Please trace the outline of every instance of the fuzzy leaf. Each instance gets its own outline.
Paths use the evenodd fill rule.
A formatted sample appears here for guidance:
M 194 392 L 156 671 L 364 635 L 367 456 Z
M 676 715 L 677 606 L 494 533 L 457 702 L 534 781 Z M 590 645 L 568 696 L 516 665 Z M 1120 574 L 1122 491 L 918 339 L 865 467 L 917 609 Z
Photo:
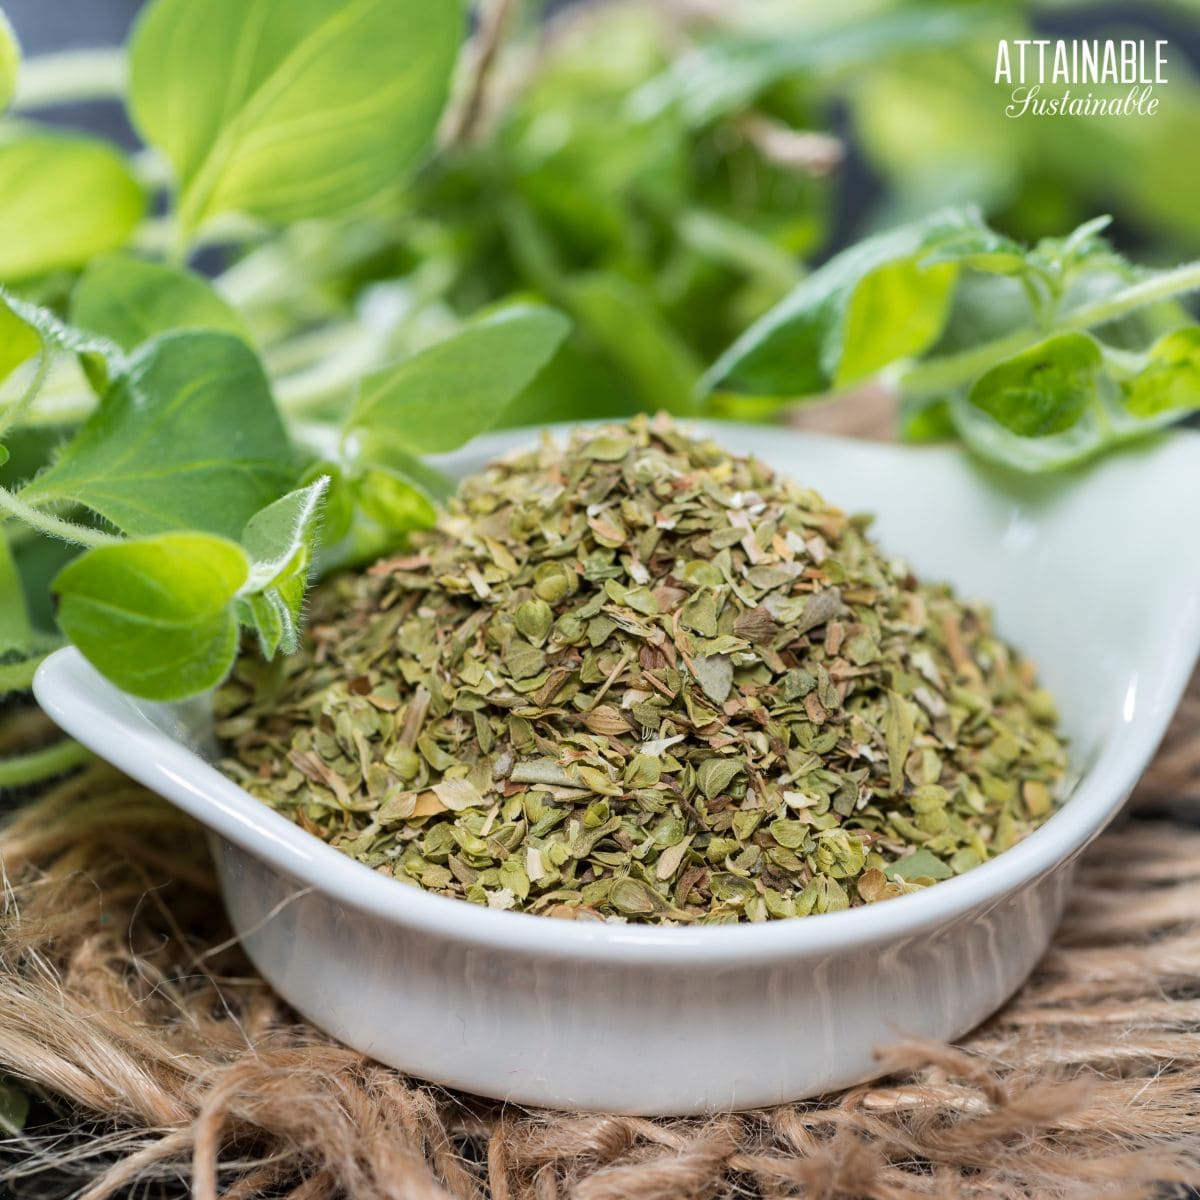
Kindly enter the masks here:
M 152 700 L 171 701 L 201 692 L 219 683 L 232 665 L 238 644 L 233 599 L 248 575 L 249 563 L 241 547 L 225 539 L 198 533 L 175 533 L 92 549 L 65 566 L 52 585 L 59 598 L 58 621 L 67 635 L 99 671 L 125 690 Z
M 25 489 L 27 499 L 70 500 L 87 506 L 130 534 L 148 534 L 190 528 L 236 538 L 256 511 L 277 498 L 294 478 L 288 440 L 257 356 L 238 338 L 225 332 L 175 332 L 152 339 L 130 359 L 129 366 L 60 457 Z
M 297 646 L 302 604 L 313 557 L 322 508 L 330 483 L 329 476 L 324 476 L 305 487 L 292 492 L 255 514 L 246 525 L 240 541 L 252 564 L 239 601 L 240 618 L 258 632 L 264 655 L 270 659 L 280 647 L 286 653 L 292 653 Z
M 123 368 L 125 360 L 120 347 L 106 338 L 77 328 L 62 321 L 50 310 L 22 299 L 0 288 L 0 383 L 19 366 L 37 354 L 72 353 L 78 356 L 84 373 L 98 390 L 103 390 L 109 379 Z

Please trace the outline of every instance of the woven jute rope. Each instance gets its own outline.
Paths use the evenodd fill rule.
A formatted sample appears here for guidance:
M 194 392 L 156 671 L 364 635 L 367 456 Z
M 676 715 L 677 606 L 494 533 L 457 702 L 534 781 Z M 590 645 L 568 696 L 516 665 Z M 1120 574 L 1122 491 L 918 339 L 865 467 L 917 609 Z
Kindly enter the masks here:
M 100 763 L 23 805 L 0 832 L 0 1073 L 18 1080 L 59 1115 L 54 1124 L 0 1147 L 0 1193 L 44 1197 L 48 1170 L 85 1198 L 190 1193 L 200 1200 L 284 1197 L 288 1200 L 595 1200 L 806 1197 L 888 1200 L 922 1197 L 1149 1197 L 1181 1192 L 1200 1178 L 1200 839 L 1188 818 L 1200 819 L 1200 683 L 1195 682 L 1134 802 L 1151 808 L 1150 819 L 1129 820 L 1097 841 L 1083 861 L 1061 930 L 1032 979 L 1002 1011 L 955 1047 L 913 1041 L 880 1062 L 886 1079 L 812 1102 L 705 1120 L 665 1120 L 526 1111 L 426 1086 L 331 1042 L 285 1007 L 246 963 L 225 922 L 200 830 L 170 806 Z M 44 720 L 31 711 L 0 722 L 0 754 L 45 735 Z

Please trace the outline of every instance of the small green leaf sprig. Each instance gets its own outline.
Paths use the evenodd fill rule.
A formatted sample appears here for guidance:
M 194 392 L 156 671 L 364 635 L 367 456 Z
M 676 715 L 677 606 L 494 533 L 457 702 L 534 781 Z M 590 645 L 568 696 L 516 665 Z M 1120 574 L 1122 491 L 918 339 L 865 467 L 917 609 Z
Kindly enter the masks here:
M 903 432 L 914 440 L 958 436 L 981 458 L 1028 472 L 1064 469 L 1130 440 L 1146 437 L 1200 409 L 1200 327 L 1179 299 L 1200 290 L 1200 262 L 1160 271 L 1135 267 L 1116 253 L 1102 235 L 1108 219 L 1093 220 L 1063 239 L 1048 239 L 1030 250 L 989 229 L 974 209 L 950 209 L 866 240 L 839 255 L 810 276 L 742 336 L 712 367 L 703 387 L 714 407 L 731 412 L 835 393 L 878 376 L 891 383 L 903 398 Z

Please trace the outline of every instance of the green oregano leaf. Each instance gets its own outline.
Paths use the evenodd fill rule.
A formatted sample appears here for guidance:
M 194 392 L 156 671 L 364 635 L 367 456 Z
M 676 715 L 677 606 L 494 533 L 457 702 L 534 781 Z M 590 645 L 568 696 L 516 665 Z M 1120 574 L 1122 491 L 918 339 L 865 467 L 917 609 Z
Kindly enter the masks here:
M 247 330 L 239 314 L 200 275 L 122 253 L 95 258 L 83 273 L 71 296 L 70 318 L 73 324 L 107 338 L 129 352 L 156 335 L 178 329 L 221 329 L 247 338 Z
M 143 215 L 146 199 L 120 153 L 105 141 L 17 124 L 0 136 L 0 228 L 5 232 L 0 242 L 0 281 L 18 281 L 54 270 L 78 268 L 94 256 L 124 246 Z
M 1103 363 L 1102 351 L 1094 338 L 1082 333 L 1067 333 L 1053 336 L 991 368 L 976 381 L 969 393 L 969 404 L 986 413 L 1007 430 L 1022 437 L 1045 437 L 1063 432 L 1077 423 L 1096 393 L 1096 387 Z
M 436 518 L 437 510 L 428 492 L 410 479 L 390 468 L 373 466 L 365 469 L 356 479 L 356 499 L 364 514 L 391 533 L 403 533 L 432 526 Z
M 240 213 L 274 222 L 290 222 L 342 213 L 403 180 L 429 142 L 446 98 L 462 34 L 463 16 L 457 0 L 152 0 L 137 23 L 130 46 L 130 106 L 134 122 L 148 142 L 162 150 L 173 165 L 179 185 L 181 225 L 190 233 L 220 213 Z
M 39 333 L 7 302 L 9 298 L 0 290 L 0 384 L 15 370 L 42 350 L 43 340 Z
M 1143 368 L 1127 386 L 1125 394 L 1125 407 L 1133 415 L 1140 418 L 1157 417 L 1165 413 L 1180 413 L 1200 406 L 1200 326 L 1192 325 L 1167 334 L 1158 340 L 1149 351 Z
M 386 455 L 389 445 L 416 454 L 450 451 L 496 424 L 508 403 L 527 385 L 554 353 L 568 330 L 567 319 L 552 309 L 533 305 L 510 305 L 473 322 L 454 335 L 419 353 L 364 377 L 346 428 L 360 431 L 365 461 Z
M 186 331 L 157 336 L 133 355 L 126 370 L 62 454 L 23 491 L 26 499 L 67 500 L 86 505 L 129 534 L 152 534 L 177 529 L 195 529 L 236 538 L 252 515 L 281 495 L 294 477 L 291 448 L 256 354 L 240 338 L 224 332 Z
M 258 591 L 277 586 L 297 577 L 305 578 L 309 566 L 323 501 L 329 485 L 329 477 L 321 477 L 305 487 L 292 491 L 254 515 L 247 523 L 240 540 L 252 563 L 246 586 L 247 591 Z
M 704 380 L 705 388 L 763 396 L 794 397 L 813 395 L 866 378 L 888 364 L 926 351 L 938 338 L 947 320 L 961 261 L 995 249 L 979 214 L 973 209 L 949 209 L 867 239 L 839 254 L 803 281 L 749 329 L 715 364 Z
M 902 259 L 879 266 L 867 275 L 854 290 L 844 315 L 841 352 L 830 382 L 837 388 L 864 380 L 894 361 L 922 352 L 934 343 L 946 323 L 959 269 L 954 262 Z
M 247 578 L 250 564 L 243 550 L 233 542 L 206 534 L 189 532 L 169 534 L 91 549 L 62 568 L 51 586 L 59 598 L 58 621 L 64 632 L 100 672 L 128 692 L 153 700 L 171 701 L 201 692 L 221 682 L 231 666 L 237 650 L 237 622 L 232 601 Z
M 953 876 L 953 870 L 928 849 L 920 848 L 884 868 L 884 876 L 891 881 L 900 878 L 909 883 L 918 878 L 927 878 L 935 880 L 943 880 Z
M 323 503 L 331 480 L 325 476 L 302 488 L 292 491 L 251 518 L 243 531 L 241 543 L 250 560 L 250 570 L 239 599 L 239 613 L 243 622 L 256 630 L 265 656 L 271 658 L 280 648 L 286 653 L 292 653 L 297 645 L 302 605 L 314 552 Z

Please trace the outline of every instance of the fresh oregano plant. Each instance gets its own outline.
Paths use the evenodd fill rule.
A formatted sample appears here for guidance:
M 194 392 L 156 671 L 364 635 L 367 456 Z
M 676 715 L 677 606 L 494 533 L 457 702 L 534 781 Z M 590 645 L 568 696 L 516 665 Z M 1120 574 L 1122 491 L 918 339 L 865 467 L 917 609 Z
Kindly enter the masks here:
M 1200 327 L 1179 300 L 1200 288 L 1200 261 L 1161 271 L 1133 266 L 1102 237 L 1108 218 L 1092 220 L 1069 235 L 1027 248 L 989 229 L 977 211 L 951 209 L 865 240 L 838 255 L 807 278 L 744 334 L 712 367 L 704 381 L 709 404 L 729 412 L 770 397 L 777 403 L 842 390 L 877 375 L 896 388 L 903 399 L 903 431 L 911 440 L 958 437 L 978 456 L 1026 472 L 1068 467 L 1124 442 L 1144 437 L 1200 409 Z

